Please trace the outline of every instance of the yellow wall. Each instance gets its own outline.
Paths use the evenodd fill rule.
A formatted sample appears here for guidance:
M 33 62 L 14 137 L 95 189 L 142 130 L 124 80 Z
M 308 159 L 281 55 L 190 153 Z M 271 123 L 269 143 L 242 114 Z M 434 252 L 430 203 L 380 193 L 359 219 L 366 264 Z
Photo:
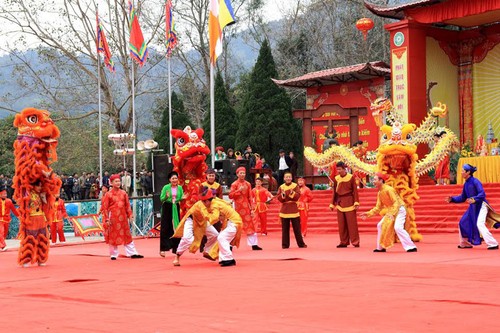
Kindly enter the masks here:
M 497 44 L 487 55 L 485 59 L 480 63 L 473 65 L 473 88 L 474 128 L 474 140 L 481 133 L 486 140 L 488 124 L 490 120 L 496 137 L 500 137 L 500 118 L 499 114 L 500 108 L 500 44 Z
M 439 126 L 446 126 L 448 121 L 448 126 L 459 138 L 459 104 L 458 81 L 458 74 L 457 67 L 452 64 L 444 51 L 440 48 L 439 43 L 434 39 L 428 36 L 427 40 L 426 55 L 427 83 L 433 81 L 439 83 L 431 91 L 431 101 L 434 105 L 439 101 L 447 105 L 448 109 L 448 118 L 439 119 Z

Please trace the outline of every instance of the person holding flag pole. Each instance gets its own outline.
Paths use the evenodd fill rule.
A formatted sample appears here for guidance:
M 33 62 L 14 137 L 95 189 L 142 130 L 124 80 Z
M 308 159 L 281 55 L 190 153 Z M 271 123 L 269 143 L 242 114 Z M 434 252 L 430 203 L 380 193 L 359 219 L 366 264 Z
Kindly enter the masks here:
M 102 120 L 101 97 L 101 63 L 99 53 L 102 53 L 104 57 L 104 65 L 108 68 L 110 72 L 115 73 L 115 67 L 113 62 L 111 58 L 111 54 L 102 25 L 101 25 L 98 12 L 98 4 L 96 7 L 96 30 L 97 28 L 96 38 L 98 70 L 98 95 L 99 139 L 99 182 L 102 187 L 103 171 L 103 164 L 102 141 Z
M 211 164 L 214 168 L 215 156 L 215 115 L 214 92 L 214 69 L 218 56 L 222 53 L 223 33 L 223 29 L 227 26 L 235 23 L 235 18 L 233 9 L 229 0 L 210 0 L 209 17 L 209 35 L 210 57 L 210 106 L 211 142 Z
M 178 42 L 177 35 L 175 31 L 175 26 L 172 14 L 172 0 L 167 0 L 165 8 L 166 16 L 165 14 L 166 22 L 166 44 L 167 52 L 166 54 L 168 66 L 168 90 L 169 112 L 169 136 L 170 134 L 169 145 L 170 145 L 169 150 L 170 155 L 174 154 L 173 153 L 173 142 L 171 134 L 172 128 L 172 118 L 171 95 L 171 58 L 172 52 Z
M 148 56 L 148 49 L 141 30 L 137 14 L 131 1 L 129 1 L 129 20 L 130 34 L 129 43 L 130 53 L 132 60 L 131 71 L 132 93 L 132 123 L 133 145 L 134 154 L 133 157 L 133 175 L 137 175 L 136 164 L 136 130 L 135 107 L 135 83 L 134 74 L 135 70 L 134 61 L 141 67 L 145 64 Z M 137 196 L 136 186 L 133 187 L 133 196 Z

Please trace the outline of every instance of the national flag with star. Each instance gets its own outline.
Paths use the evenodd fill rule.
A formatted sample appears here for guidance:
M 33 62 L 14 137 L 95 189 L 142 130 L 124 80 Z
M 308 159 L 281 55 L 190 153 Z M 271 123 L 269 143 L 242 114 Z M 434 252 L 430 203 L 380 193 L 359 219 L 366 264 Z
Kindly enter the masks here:
M 235 18 L 232 6 L 231 5 L 230 0 L 210 0 L 209 25 L 209 33 L 210 55 L 211 64 L 215 65 L 218 56 L 222 53 L 222 49 L 223 29 L 227 26 L 231 24 L 235 23 Z
M 111 58 L 111 54 L 102 25 L 101 25 L 98 13 L 96 13 L 97 37 L 97 51 L 98 53 L 102 53 L 104 56 L 104 61 L 105 65 L 111 72 L 115 72 L 115 67 L 113 62 Z
M 129 14 L 130 36 L 129 43 L 130 53 L 131 57 L 137 62 L 139 66 L 143 66 L 145 63 L 148 56 L 148 51 L 147 46 L 142 33 L 139 23 L 138 17 L 136 12 L 131 1 L 129 1 Z

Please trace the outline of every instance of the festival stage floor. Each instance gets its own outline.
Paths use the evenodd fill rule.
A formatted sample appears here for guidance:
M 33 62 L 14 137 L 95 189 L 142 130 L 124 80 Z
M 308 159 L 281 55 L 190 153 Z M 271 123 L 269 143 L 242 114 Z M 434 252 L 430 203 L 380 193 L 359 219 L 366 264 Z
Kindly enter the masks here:
M 17 251 L 13 249 L 0 254 L 0 327 L 3 332 L 314 332 L 466 332 L 474 331 L 499 332 L 500 251 L 487 251 L 485 245 L 469 250 L 457 249 L 457 234 L 434 234 L 426 236 L 418 246 L 419 253 L 405 253 L 399 243 L 386 253 L 373 253 L 375 234 L 361 234 L 361 248 L 334 248 L 338 241 L 337 234 L 311 235 L 306 238 L 308 249 L 298 249 L 293 241 L 291 249 L 281 250 L 280 233 L 259 238 L 264 251 L 252 251 L 246 246 L 235 250 L 236 267 L 222 267 L 205 259 L 199 254 L 185 254 L 181 259 L 181 267 L 172 267 L 172 257 L 162 258 L 158 256 L 158 238 L 135 240 L 138 249 L 147 258 L 134 260 L 122 257 L 112 262 L 107 255 L 107 245 L 103 243 L 71 244 L 52 247 L 47 267 L 20 268 L 16 264 Z

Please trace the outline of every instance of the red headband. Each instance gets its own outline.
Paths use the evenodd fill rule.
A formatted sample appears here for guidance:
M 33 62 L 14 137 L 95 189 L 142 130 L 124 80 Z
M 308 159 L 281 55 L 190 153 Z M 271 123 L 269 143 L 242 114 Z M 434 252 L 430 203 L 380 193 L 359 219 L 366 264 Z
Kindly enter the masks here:
M 236 170 L 236 174 L 237 174 L 242 171 L 246 173 L 246 168 L 242 166 L 242 167 L 237 168 Z

